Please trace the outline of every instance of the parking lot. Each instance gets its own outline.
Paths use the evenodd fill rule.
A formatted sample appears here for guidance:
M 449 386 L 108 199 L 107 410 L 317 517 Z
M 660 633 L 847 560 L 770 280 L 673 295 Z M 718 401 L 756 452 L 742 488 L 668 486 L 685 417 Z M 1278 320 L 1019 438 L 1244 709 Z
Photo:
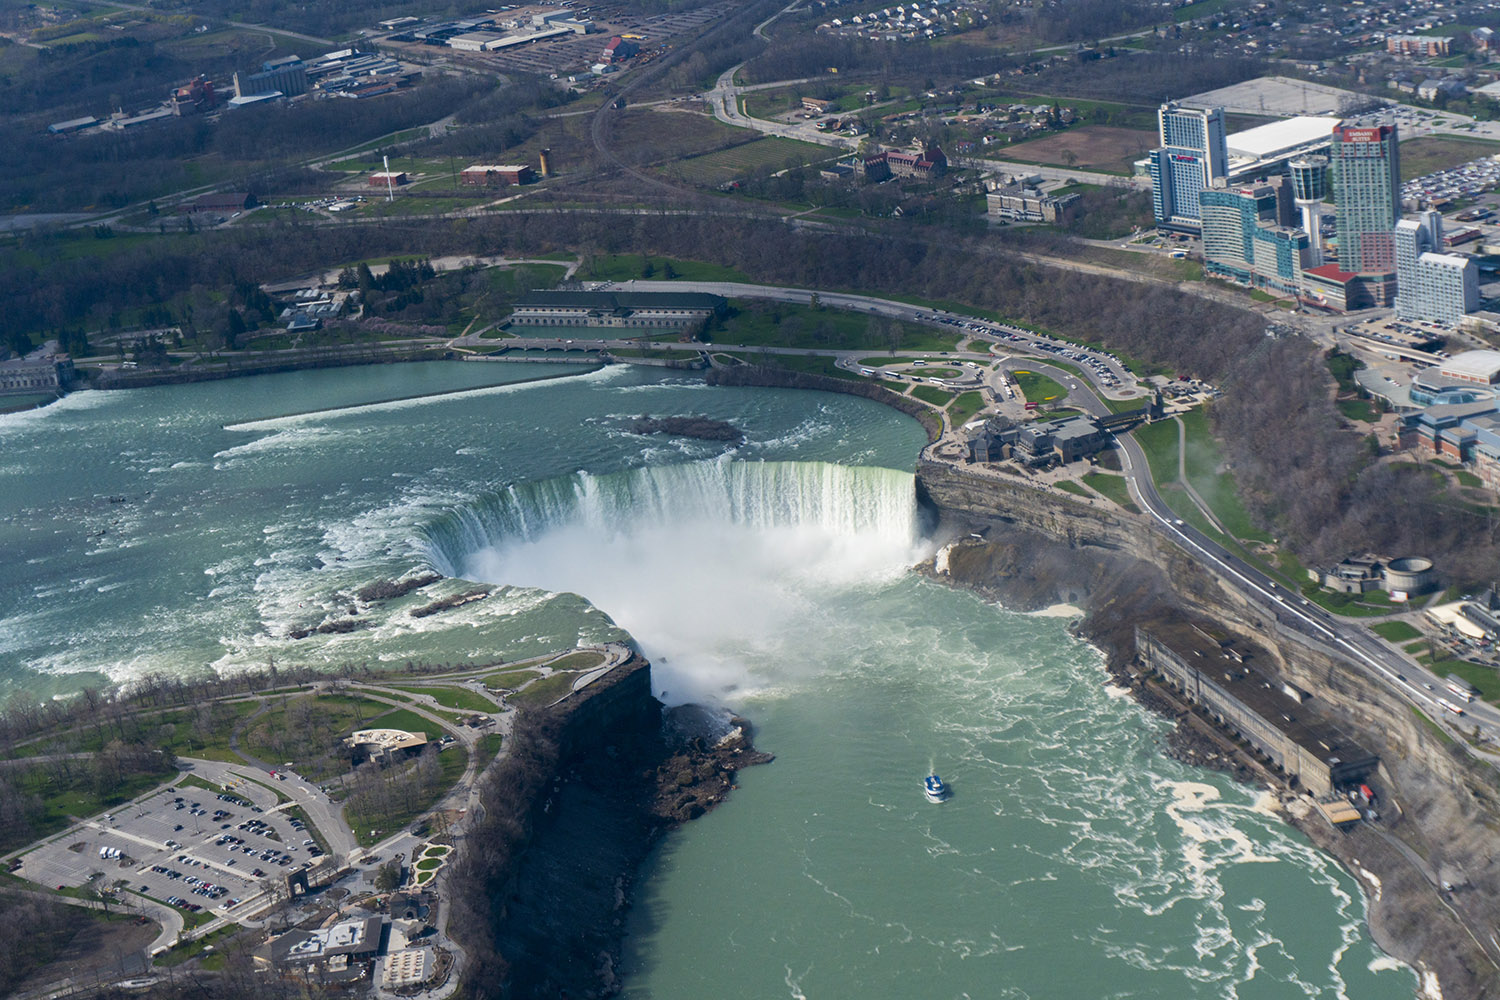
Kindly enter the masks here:
M 189 912 L 211 912 L 233 917 L 242 899 L 257 892 L 262 879 L 284 876 L 320 853 L 301 821 L 277 809 L 279 795 L 269 787 L 233 775 L 234 786 L 224 793 L 181 782 L 75 828 L 70 833 L 23 856 L 18 875 L 50 888 L 74 887 L 92 883 L 142 895 Z

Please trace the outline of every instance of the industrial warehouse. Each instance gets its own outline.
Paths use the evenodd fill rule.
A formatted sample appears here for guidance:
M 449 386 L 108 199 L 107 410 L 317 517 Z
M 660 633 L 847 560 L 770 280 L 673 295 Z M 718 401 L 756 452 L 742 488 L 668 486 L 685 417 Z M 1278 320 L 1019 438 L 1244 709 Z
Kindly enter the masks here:
M 1201 707 L 1219 723 L 1241 737 L 1285 776 L 1290 785 L 1318 797 L 1327 797 L 1364 780 L 1379 765 L 1378 757 L 1344 734 L 1338 726 L 1308 705 L 1315 696 L 1269 673 L 1269 657 L 1261 647 L 1237 640 L 1218 639 L 1205 629 L 1187 622 L 1136 629 L 1136 651 L 1145 670 L 1159 673 L 1190 702 Z

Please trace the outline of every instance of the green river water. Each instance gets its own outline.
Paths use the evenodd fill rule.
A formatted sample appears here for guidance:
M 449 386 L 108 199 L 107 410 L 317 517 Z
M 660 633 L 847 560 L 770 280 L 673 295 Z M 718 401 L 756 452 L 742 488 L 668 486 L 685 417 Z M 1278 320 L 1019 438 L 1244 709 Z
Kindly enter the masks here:
M 118 393 L 77 393 L 45 409 L 0 417 L 0 691 L 59 696 L 101 679 L 291 663 L 477 662 L 630 635 L 653 660 L 653 682 L 666 701 L 709 700 L 750 716 L 775 763 L 745 772 L 729 804 L 668 838 L 650 862 L 629 920 L 624 975 L 632 1000 L 720 998 L 1399 998 L 1413 995 L 1415 976 L 1369 942 L 1360 885 L 1270 811 L 1268 795 L 1161 757 L 1165 726 L 1108 685 L 1098 652 L 1068 636 L 1065 617 L 1014 613 L 907 572 L 935 547 L 914 507 L 911 470 L 924 436 L 910 419 L 864 400 L 807 392 L 715 388 L 658 373 L 522 365 L 437 363 L 297 373 Z M 503 585 L 488 599 L 428 618 L 359 605 L 360 630 L 296 640 L 288 634 L 347 613 L 361 584 L 429 569 Z M 628 433 L 630 418 L 694 413 L 735 422 L 749 438 L 741 448 Z M 935 768 L 954 788 L 950 802 L 926 803 L 919 780 Z M 571 372 L 559 381 L 507 384 L 521 378 Z M 440 594 L 473 586 L 459 578 L 436 586 Z

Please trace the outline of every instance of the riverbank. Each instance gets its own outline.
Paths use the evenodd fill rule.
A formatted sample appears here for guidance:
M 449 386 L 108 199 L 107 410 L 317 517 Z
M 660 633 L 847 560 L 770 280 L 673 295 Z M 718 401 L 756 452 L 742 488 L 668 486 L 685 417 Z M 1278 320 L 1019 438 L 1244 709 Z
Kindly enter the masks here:
M 917 489 L 955 541 L 925 572 L 950 584 L 971 588 L 1017 609 L 1034 609 L 1069 600 L 1087 610 L 1077 632 L 1102 650 L 1112 683 L 1130 692 L 1143 706 L 1178 723 L 1166 752 L 1177 759 L 1229 773 L 1241 780 L 1273 789 L 1287 822 L 1336 859 L 1365 888 L 1369 931 L 1380 948 L 1419 971 L 1424 997 L 1486 997 L 1500 991 L 1500 968 L 1481 939 L 1500 919 L 1500 873 L 1492 858 L 1489 832 L 1500 819 L 1495 774 L 1439 738 L 1363 676 L 1329 655 L 1280 637 L 1276 624 L 1217 582 L 1204 568 L 1155 535 L 1144 518 L 1100 511 L 1015 484 L 1003 488 L 987 481 L 969 483 L 960 470 L 923 463 Z M 1316 694 L 1322 710 L 1381 756 L 1380 782 L 1388 791 L 1381 822 L 1336 831 L 1310 809 L 1310 802 L 1247 747 L 1136 670 L 1135 629 L 1187 617 L 1266 644 L 1281 676 Z
M 638 656 L 559 704 L 522 713 L 508 747 L 481 789 L 481 807 L 452 880 L 454 915 L 449 929 L 465 948 L 468 985 L 479 994 L 496 987 L 511 998 L 608 996 L 617 992 L 625 913 L 631 905 L 636 875 L 662 835 L 724 803 L 739 770 L 774 759 L 755 749 L 748 721 L 691 705 L 667 710 L 651 695 L 649 662 Z

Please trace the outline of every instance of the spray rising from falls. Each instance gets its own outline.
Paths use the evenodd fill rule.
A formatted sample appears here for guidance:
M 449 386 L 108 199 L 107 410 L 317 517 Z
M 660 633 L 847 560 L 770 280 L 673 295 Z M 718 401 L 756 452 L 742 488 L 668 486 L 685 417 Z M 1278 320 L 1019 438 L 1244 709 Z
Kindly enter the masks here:
M 820 463 L 748 463 L 722 459 L 595 476 L 585 473 L 512 487 L 443 518 L 428 528 L 425 548 L 432 565 L 446 574 L 583 595 L 631 633 L 652 660 L 658 689 L 668 702 L 720 701 L 751 689 L 795 681 L 798 639 L 829 611 L 831 595 L 889 583 L 931 552 L 910 472 Z M 786 664 L 779 676 L 751 676 L 743 664 L 752 659 Z

